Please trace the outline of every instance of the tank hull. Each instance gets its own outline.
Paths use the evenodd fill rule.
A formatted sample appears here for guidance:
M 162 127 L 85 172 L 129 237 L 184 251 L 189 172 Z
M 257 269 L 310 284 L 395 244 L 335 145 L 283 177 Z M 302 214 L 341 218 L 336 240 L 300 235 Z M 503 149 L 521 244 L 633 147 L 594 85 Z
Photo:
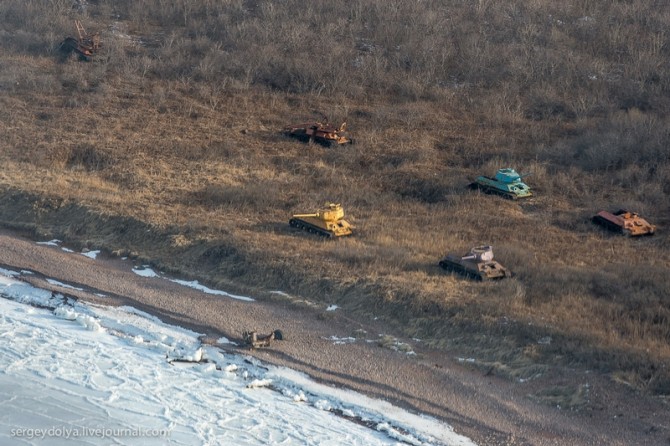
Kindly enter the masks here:
M 611 231 L 616 232 L 633 237 L 645 235 L 654 235 L 656 227 L 635 213 L 624 210 L 620 210 L 614 213 L 606 211 L 601 211 L 591 218 L 593 222 Z
M 474 182 L 470 184 L 470 189 L 477 189 L 485 193 L 501 196 L 508 199 L 515 200 L 532 197 L 533 195 L 528 186 L 523 183 L 519 183 L 523 186 L 500 183 L 491 177 L 479 176 Z
M 353 140 L 344 135 L 344 123 L 339 129 L 329 124 L 324 124 L 317 122 L 309 122 L 301 124 L 291 125 L 284 128 L 285 135 L 307 142 L 312 141 L 327 147 L 335 145 L 349 144 L 353 144 Z
M 352 231 L 350 224 L 345 220 L 341 220 L 334 222 L 324 222 L 323 220 L 316 217 L 294 217 L 289 220 L 289 226 L 326 237 L 337 237 L 351 235 Z
M 344 210 L 339 203 L 328 203 L 325 208 L 321 209 L 314 213 L 310 214 L 294 214 L 289 221 L 290 226 L 327 237 L 335 237 L 346 236 L 352 234 L 352 227 L 344 218 Z
M 480 262 L 465 260 L 460 256 L 449 254 L 438 263 L 444 269 L 448 271 L 457 273 L 472 279 L 481 281 L 502 279 L 507 277 L 511 277 L 511 273 L 499 263 L 493 260 L 485 262 Z

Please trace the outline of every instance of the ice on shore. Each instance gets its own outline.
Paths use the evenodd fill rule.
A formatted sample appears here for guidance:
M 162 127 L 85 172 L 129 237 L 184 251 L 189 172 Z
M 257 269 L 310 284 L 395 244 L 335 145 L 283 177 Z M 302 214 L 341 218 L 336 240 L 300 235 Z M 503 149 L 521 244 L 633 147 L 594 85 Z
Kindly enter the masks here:
M 143 277 L 159 277 L 159 275 L 152 269 L 147 266 L 144 266 L 140 268 L 133 268 L 132 271 L 136 274 Z
M 192 288 L 208 294 L 224 296 L 238 300 L 251 302 L 255 299 L 245 296 L 232 294 L 224 291 L 212 289 L 200 284 L 197 280 L 191 281 L 167 278 L 169 280 L 180 285 Z M 155 277 L 162 277 L 148 266 L 143 266 L 140 268 L 133 268 L 132 271 L 136 274 L 141 276 L 150 278 Z
M 211 289 L 201 284 L 196 280 L 192 281 L 188 281 L 177 279 L 170 279 L 171 281 L 179 284 L 183 286 L 194 288 L 207 294 L 218 295 L 224 296 L 239 300 L 251 302 L 255 299 L 246 296 L 236 295 L 229 293 L 224 291 Z
M 87 257 L 95 260 L 97 257 L 101 252 L 100 250 L 91 250 L 93 251 L 82 252 L 81 254 Z
M 101 429 L 116 434 L 107 438 L 93 437 L 49 438 L 45 444 L 75 444 L 162 445 L 168 443 L 184 445 L 217 444 L 360 445 L 391 445 L 401 441 L 408 444 L 470 446 L 471 440 L 454 433 L 451 427 L 432 418 L 409 413 L 387 402 L 376 400 L 348 390 L 333 388 L 314 382 L 304 374 L 281 367 L 269 366 L 254 358 L 224 354 L 218 347 L 200 344 L 200 333 L 167 324 L 156 317 L 131 307 L 110 307 L 69 300 L 60 295 L 36 288 L 6 275 L 0 277 L 0 337 L 0 415 L 0 444 L 40 444 L 39 438 L 28 439 L 26 435 L 47 432 L 55 427 L 89 433 Z M 348 417 L 367 420 L 365 424 L 353 422 Z M 142 438 L 122 434 L 139 431 Z M 176 358 L 195 361 L 187 363 L 170 361 Z M 23 303 L 46 307 L 36 308 Z

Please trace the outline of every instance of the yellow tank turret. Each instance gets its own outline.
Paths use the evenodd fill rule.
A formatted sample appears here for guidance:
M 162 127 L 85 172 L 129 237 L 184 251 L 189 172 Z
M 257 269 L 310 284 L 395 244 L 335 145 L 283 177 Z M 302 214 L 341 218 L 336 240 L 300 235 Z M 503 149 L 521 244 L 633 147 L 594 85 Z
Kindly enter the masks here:
M 342 207 L 339 203 L 328 203 L 325 208 L 319 209 L 317 212 L 308 214 L 295 214 L 289 221 L 290 226 L 328 237 L 339 236 L 344 236 L 352 234 L 352 227 L 344 218 L 344 211 Z

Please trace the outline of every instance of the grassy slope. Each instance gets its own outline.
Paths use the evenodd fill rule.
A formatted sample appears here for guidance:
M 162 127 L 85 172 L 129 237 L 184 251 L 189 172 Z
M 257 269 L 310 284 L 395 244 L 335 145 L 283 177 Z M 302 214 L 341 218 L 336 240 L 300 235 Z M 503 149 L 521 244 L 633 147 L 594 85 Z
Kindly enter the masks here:
M 574 116 L 546 103 L 558 94 L 549 88 L 541 100 L 520 91 L 501 102 L 499 94 L 509 94 L 510 83 L 477 81 L 472 87 L 416 87 L 412 77 L 392 77 L 377 90 L 352 95 L 329 84 L 330 94 L 308 86 L 303 93 L 233 73 L 208 79 L 206 65 L 190 76 L 163 72 L 177 66 L 159 66 L 166 52 L 165 35 L 189 28 L 152 22 L 141 24 L 129 14 L 118 22 L 130 35 L 107 30 L 103 55 L 93 63 L 59 62 L 53 52 L 36 50 L 15 36 L 0 52 L 2 68 L 0 118 L 3 199 L 0 218 L 5 225 L 112 251 L 131 251 L 165 269 L 205 280 L 214 285 L 279 289 L 326 304 L 336 303 L 361 317 L 381 316 L 405 335 L 425 339 L 434 346 L 476 357 L 481 366 L 524 379 L 555 365 L 596 368 L 649 393 L 670 395 L 670 261 L 668 237 L 670 165 L 667 153 L 654 149 L 664 143 L 665 103 L 655 102 L 651 111 L 604 101 L 606 111 Z M 497 258 L 516 273 L 515 278 L 501 283 L 473 283 L 443 273 L 435 264 L 446 251 L 463 251 L 481 242 L 494 245 Z M 286 222 L 292 212 L 310 211 L 327 201 L 341 201 L 358 231 L 353 239 L 326 241 L 290 230 Z M 347 120 L 357 144 L 330 150 L 291 141 L 278 134 L 285 123 L 321 115 Z M 531 201 L 516 203 L 473 193 L 464 187 L 474 176 L 510 165 L 533 174 L 528 180 L 537 193 Z M 660 226 L 657 237 L 634 240 L 607 234 L 591 226 L 588 218 L 599 208 L 631 207 L 648 215 Z M 88 20 L 104 25 L 108 4 L 101 1 Z M 639 155 L 629 155 L 630 146 L 614 144 L 626 137 L 643 142 Z M 169 46 L 173 52 L 199 41 L 191 36 Z M 577 100 L 566 94 L 561 103 L 576 111 Z M 72 12 L 65 11 L 56 22 L 66 27 Z

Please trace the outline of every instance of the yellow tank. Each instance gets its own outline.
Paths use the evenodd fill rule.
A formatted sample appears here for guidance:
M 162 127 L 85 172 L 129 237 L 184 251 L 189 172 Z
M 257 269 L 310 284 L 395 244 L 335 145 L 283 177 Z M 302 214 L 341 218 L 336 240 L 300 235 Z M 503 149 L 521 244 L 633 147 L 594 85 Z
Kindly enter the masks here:
M 344 236 L 352 234 L 352 227 L 344 218 L 344 211 L 340 204 L 330 203 L 324 208 L 319 210 L 315 213 L 307 214 L 295 214 L 289 221 L 290 226 L 328 237 L 338 236 Z

